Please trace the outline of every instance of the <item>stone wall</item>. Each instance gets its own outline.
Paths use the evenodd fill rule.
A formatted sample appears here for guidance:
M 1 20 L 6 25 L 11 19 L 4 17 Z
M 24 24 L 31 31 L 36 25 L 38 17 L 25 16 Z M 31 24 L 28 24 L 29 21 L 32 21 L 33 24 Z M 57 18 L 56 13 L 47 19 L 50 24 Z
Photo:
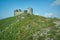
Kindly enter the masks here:
M 20 14 L 24 13 L 33 14 L 33 9 L 32 8 L 28 8 L 28 9 L 23 11 L 20 9 L 18 9 L 14 10 L 14 16 L 20 15 Z

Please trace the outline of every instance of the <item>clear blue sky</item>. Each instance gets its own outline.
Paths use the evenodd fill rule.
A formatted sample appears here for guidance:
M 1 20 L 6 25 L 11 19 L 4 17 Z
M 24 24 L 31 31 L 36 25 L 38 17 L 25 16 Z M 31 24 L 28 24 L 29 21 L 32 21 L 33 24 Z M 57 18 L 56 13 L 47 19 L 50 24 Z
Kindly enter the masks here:
M 8 18 L 9 17 L 14 16 L 14 10 L 16 9 L 20 9 L 24 10 L 28 8 L 28 7 L 32 7 L 34 11 L 35 16 L 36 15 L 39 15 L 47 17 L 55 17 L 60 18 L 60 0 L 0 0 L 0 19 Z

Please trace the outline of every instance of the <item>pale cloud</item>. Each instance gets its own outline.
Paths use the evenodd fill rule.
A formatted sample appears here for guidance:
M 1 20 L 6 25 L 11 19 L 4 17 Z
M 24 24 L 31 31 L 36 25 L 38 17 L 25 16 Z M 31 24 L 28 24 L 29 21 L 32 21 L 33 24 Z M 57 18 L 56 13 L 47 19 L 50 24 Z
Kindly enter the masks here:
M 56 6 L 60 5 L 60 0 L 56 0 L 50 5 L 55 6 Z
M 34 13 L 34 15 L 41 15 L 38 13 Z
M 50 17 L 54 14 L 50 13 L 45 13 L 44 16 L 46 17 Z

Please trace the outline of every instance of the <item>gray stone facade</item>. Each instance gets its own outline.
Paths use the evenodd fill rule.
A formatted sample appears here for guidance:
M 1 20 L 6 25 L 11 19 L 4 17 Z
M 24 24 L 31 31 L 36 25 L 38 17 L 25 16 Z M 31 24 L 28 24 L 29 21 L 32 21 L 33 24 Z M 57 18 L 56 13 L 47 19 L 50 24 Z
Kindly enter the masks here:
M 20 15 L 20 14 L 24 13 L 33 14 L 33 9 L 31 8 L 27 8 L 27 10 L 23 10 L 23 11 L 20 9 L 18 9 L 14 10 L 14 16 Z

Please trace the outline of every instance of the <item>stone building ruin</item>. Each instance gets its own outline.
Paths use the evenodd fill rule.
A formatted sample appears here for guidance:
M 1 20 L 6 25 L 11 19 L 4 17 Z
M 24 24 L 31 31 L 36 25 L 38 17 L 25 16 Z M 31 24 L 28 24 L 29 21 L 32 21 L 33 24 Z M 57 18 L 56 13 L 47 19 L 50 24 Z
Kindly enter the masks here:
M 33 9 L 31 8 L 27 8 L 27 10 L 23 10 L 23 11 L 20 9 L 18 9 L 14 10 L 14 16 L 20 15 L 20 14 L 24 13 L 33 14 Z

